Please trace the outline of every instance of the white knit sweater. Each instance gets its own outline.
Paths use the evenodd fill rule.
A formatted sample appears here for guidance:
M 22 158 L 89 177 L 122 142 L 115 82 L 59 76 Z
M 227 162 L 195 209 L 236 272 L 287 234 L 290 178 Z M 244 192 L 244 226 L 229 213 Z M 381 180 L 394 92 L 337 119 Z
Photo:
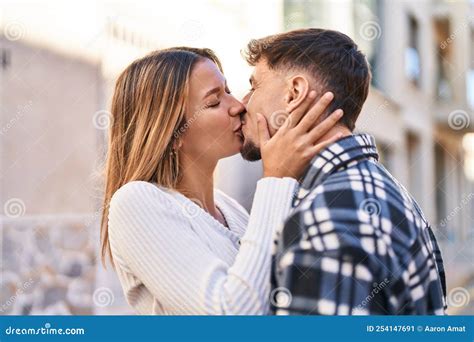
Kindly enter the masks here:
M 215 190 L 215 201 L 230 227 L 225 227 L 199 206 L 183 195 L 148 182 L 136 181 L 125 184 L 111 198 L 109 213 L 109 238 L 117 273 L 128 302 L 138 313 L 179 315 L 266 314 L 269 307 L 272 234 L 289 214 L 297 180 L 289 178 L 268 178 L 258 181 L 250 217 L 238 203 L 219 190 Z

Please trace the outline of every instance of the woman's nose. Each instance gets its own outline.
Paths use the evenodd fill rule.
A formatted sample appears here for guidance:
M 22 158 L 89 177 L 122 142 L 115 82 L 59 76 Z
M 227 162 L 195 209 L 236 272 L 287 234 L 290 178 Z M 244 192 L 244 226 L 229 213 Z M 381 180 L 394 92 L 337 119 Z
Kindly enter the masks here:
M 239 115 L 243 112 L 245 111 L 245 106 L 241 102 L 234 98 L 234 102 L 230 108 L 229 111 L 229 115 L 233 117 Z

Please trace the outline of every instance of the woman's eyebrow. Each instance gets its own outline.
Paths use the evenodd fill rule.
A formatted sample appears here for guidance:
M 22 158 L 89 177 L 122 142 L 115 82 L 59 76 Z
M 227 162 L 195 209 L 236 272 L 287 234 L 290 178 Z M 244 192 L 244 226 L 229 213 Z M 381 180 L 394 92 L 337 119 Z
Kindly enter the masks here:
M 204 99 L 211 95 L 215 93 L 219 93 L 221 89 L 221 87 L 219 86 L 217 87 L 210 89 L 212 90 L 207 91 L 203 98 Z

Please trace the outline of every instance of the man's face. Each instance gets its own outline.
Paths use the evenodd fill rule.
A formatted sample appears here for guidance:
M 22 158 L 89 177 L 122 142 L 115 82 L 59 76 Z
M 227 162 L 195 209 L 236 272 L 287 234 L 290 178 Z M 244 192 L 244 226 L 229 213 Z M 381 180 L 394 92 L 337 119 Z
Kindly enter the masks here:
M 287 93 L 287 81 L 283 74 L 276 70 L 270 69 L 264 59 L 255 65 L 254 70 L 250 78 L 251 89 L 245 96 L 242 101 L 246 108 L 246 113 L 242 119 L 243 123 L 242 130 L 245 139 L 241 152 L 244 159 L 251 161 L 260 160 L 261 158 L 258 133 L 257 118 L 257 113 L 261 114 L 265 117 L 268 124 L 270 135 L 273 136 L 286 119 L 287 115 L 287 101 L 284 100 Z

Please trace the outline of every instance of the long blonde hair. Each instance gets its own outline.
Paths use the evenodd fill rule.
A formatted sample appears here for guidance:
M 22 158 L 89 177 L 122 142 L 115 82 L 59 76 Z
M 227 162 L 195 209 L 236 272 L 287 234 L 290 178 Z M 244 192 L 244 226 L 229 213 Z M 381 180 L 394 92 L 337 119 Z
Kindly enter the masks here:
M 113 195 L 120 187 L 129 182 L 138 180 L 156 183 L 165 187 L 175 189 L 180 177 L 179 157 L 175 149 L 175 143 L 185 122 L 185 102 L 189 89 L 189 80 L 193 66 L 200 60 L 207 58 L 213 61 L 222 72 L 221 63 L 212 50 L 184 47 L 177 47 L 156 51 L 135 61 L 124 70 L 117 79 L 111 106 L 111 119 L 105 168 L 105 190 L 102 210 L 101 229 L 101 259 L 105 267 L 107 256 L 114 266 L 111 252 L 108 231 L 108 223 L 109 203 Z

